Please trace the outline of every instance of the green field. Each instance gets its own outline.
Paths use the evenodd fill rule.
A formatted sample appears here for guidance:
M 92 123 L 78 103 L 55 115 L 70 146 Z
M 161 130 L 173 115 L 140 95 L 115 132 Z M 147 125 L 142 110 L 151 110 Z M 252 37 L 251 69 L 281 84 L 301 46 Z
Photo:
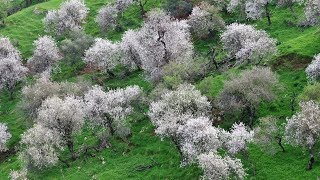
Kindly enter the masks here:
M 95 157 L 83 157 L 71 163 L 71 167 L 67 168 L 64 164 L 60 163 L 56 167 L 39 171 L 30 172 L 29 179 L 138 179 L 199 179 L 202 173 L 200 169 L 196 166 L 180 167 L 180 155 L 172 142 L 167 139 L 162 140 L 154 133 L 152 125 L 145 113 L 137 112 L 130 117 L 133 133 L 129 144 L 119 139 L 112 139 L 113 147 L 95 154 Z M 248 23 L 255 24 L 257 28 L 266 30 L 273 38 L 277 39 L 279 52 L 270 62 L 266 62 L 278 75 L 283 88 L 277 92 L 278 97 L 276 101 L 269 103 L 263 103 L 258 110 L 258 117 L 273 115 L 283 120 L 292 115 L 290 108 L 290 101 L 294 92 L 299 94 L 308 83 L 304 70 L 314 55 L 320 53 L 320 27 L 314 27 L 303 28 L 292 26 L 287 26 L 286 21 L 298 21 L 291 16 L 289 9 L 272 7 L 272 25 L 268 27 L 266 19 Z M 248 179 L 315 179 L 320 178 L 320 160 L 319 153 L 316 153 L 316 162 L 312 171 L 306 171 L 305 168 L 308 161 L 308 154 L 306 150 L 285 145 L 286 153 L 280 152 L 273 156 L 264 153 L 255 145 L 249 145 L 249 157 L 254 163 L 254 170 L 248 160 L 240 156 L 242 158 L 248 174 Z M 7 18 L 6 22 L 7 26 L 0 29 L 0 35 L 8 36 L 16 44 L 24 59 L 29 58 L 32 54 L 34 40 L 45 34 L 42 20 L 47 10 L 58 8 L 62 0 L 50 0 L 50 1 L 27 8 Z M 0 92 L 0 122 L 6 122 L 13 137 L 9 143 L 9 147 L 19 146 L 20 135 L 31 125 L 18 107 L 22 84 L 16 90 L 14 100 L 9 100 L 7 92 Z M 104 80 L 104 86 L 112 88 L 123 87 L 136 84 L 144 88 L 145 92 L 149 93 L 153 87 L 150 83 L 144 80 L 143 72 L 135 71 L 125 78 L 117 77 Z M 202 80 L 195 83 L 199 89 L 206 84 L 211 84 L 204 94 L 214 99 L 222 88 L 224 80 L 228 78 L 229 71 L 221 74 L 214 73 Z M 94 21 L 95 16 L 100 7 L 107 4 L 108 0 L 85 0 L 86 4 L 91 10 L 85 27 L 86 33 L 96 37 L 101 36 L 97 25 Z M 126 11 L 120 21 L 125 30 L 139 27 L 143 21 L 140 16 L 138 6 L 133 6 Z M 20 170 L 21 163 L 15 154 L 0 163 L 0 179 L 7 179 L 11 170 Z M 70 67 L 61 63 L 61 73 L 56 75 L 56 80 L 71 80 L 77 76 L 80 68 Z M 207 44 L 215 44 L 214 40 L 195 41 L 196 49 L 201 52 L 206 52 Z M 147 10 L 156 7 L 161 7 L 165 0 L 148 0 Z M 123 32 L 110 32 L 106 37 L 115 41 L 120 39 Z M 89 134 L 85 132 L 78 137 L 79 143 Z M 295 7 L 296 12 L 301 16 L 303 12 L 302 7 Z M 237 19 L 232 16 L 226 16 L 226 23 Z M 36 8 L 44 13 L 38 15 L 32 12 Z M 83 77 L 89 79 L 94 74 L 84 74 Z M 239 71 L 245 67 L 241 67 L 230 71 Z M 147 112 L 147 107 L 144 107 L 144 112 Z M 225 122 L 226 126 L 231 122 Z

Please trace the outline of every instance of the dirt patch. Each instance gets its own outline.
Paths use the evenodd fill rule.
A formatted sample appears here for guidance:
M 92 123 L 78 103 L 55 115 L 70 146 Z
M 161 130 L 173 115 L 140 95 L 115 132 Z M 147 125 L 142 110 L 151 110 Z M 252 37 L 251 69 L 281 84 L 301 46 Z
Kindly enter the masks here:
M 291 69 L 304 69 L 309 65 L 312 60 L 312 58 L 307 56 L 303 56 L 296 54 L 290 54 L 282 56 L 281 56 L 271 63 L 271 67 L 274 69 L 288 68 Z

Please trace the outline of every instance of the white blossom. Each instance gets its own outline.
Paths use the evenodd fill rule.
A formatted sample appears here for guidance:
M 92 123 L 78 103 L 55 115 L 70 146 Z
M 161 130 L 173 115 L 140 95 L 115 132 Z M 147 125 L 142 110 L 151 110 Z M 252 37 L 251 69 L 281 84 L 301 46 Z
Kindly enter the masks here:
M 313 61 L 308 66 L 305 71 L 306 71 L 306 73 L 308 77 L 311 81 L 316 81 L 320 79 L 320 54 L 319 54 L 315 56 Z
M 111 133 L 115 133 L 121 136 L 125 136 L 122 131 L 126 129 L 129 131 L 126 127 L 125 120 L 124 122 L 125 117 L 131 114 L 133 109 L 134 108 L 130 105 L 141 97 L 142 93 L 142 89 L 137 86 L 130 86 L 126 88 L 122 89 L 111 90 L 105 93 L 100 86 L 95 86 L 84 95 L 85 106 L 86 116 L 90 119 L 93 124 L 101 126 L 105 128 L 111 128 Z
M 254 132 L 253 131 L 249 131 L 247 127 L 241 122 L 239 124 L 235 123 L 232 127 L 230 131 L 230 132 L 227 133 L 227 142 L 225 142 L 227 148 L 229 152 L 229 153 L 233 155 L 242 151 L 245 151 L 247 147 L 247 143 L 251 142 L 253 139 Z
M 117 25 L 118 22 L 117 21 L 119 11 L 116 6 L 112 5 L 108 5 L 103 7 L 99 10 L 97 17 L 96 15 L 96 17 L 95 21 L 98 23 L 100 28 L 102 32 L 107 32 L 114 29 Z
M 184 158 L 185 163 L 191 163 L 195 161 L 200 154 L 205 153 L 212 151 L 213 152 L 217 152 L 218 148 L 221 148 L 222 144 L 220 137 L 220 129 L 212 126 L 212 122 L 206 117 L 198 117 L 200 118 L 189 119 L 184 126 L 180 126 L 177 131 L 180 141 L 181 146 L 181 150 L 184 154 Z
M 218 16 L 218 11 L 214 9 L 214 7 L 204 3 L 203 3 L 199 6 L 195 6 L 192 11 L 191 15 L 189 17 L 188 24 L 190 25 L 190 29 L 192 33 L 198 37 L 205 37 L 209 35 L 211 30 L 212 31 L 218 31 L 224 28 L 224 22 L 222 18 Z
M 318 139 L 320 135 L 320 107 L 316 103 L 312 101 L 307 101 L 309 102 L 300 102 L 299 106 L 300 104 L 301 111 L 292 116 L 291 118 L 287 119 L 286 132 L 286 139 L 290 144 L 295 145 L 308 147 L 309 146 L 313 146 Z
M 130 48 L 134 48 L 134 52 L 138 54 L 141 61 L 142 67 L 147 73 L 152 81 L 159 81 L 162 77 L 163 66 L 164 66 L 170 62 L 187 63 L 192 60 L 193 52 L 193 46 L 191 42 L 189 30 L 188 29 L 189 27 L 186 21 L 172 20 L 170 16 L 163 11 L 159 10 L 153 10 L 149 12 L 146 20 L 141 29 L 135 33 L 130 35 L 135 35 L 136 40 L 133 41 L 135 45 Z
M 231 58 L 235 58 L 238 60 L 236 64 L 240 64 L 244 62 L 253 63 L 259 63 L 263 60 L 267 60 L 277 52 L 276 44 L 276 40 L 272 39 L 265 31 L 261 30 L 256 30 L 253 26 L 241 24 L 233 23 L 227 27 L 225 32 L 221 36 L 221 41 L 223 42 L 224 48 L 228 53 Z
M 10 38 L 5 37 L 1 37 L 0 35 L 0 59 L 10 58 L 15 59 L 20 61 L 21 59 L 20 53 L 11 43 L 9 39 Z
M 84 110 L 84 104 L 82 100 L 73 96 L 68 96 L 63 99 L 56 96 L 52 96 L 54 97 L 47 98 L 42 104 L 38 111 L 38 116 L 36 120 L 37 122 L 46 127 L 55 131 L 57 131 L 64 140 L 68 140 L 72 139 L 72 136 L 80 131 L 84 123 L 84 119 L 85 115 Z
M 88 49 L 85 53 L 84 61 L 91 66 L 101 70 L 106 70 L 106 71 L 114 69 L 120 62 L 120 53 L 119 44 L 117 43 L 112 43 L 111 41 L 102 39 L 101 38 L 97 38 L 91 48 Z
M 40 74 L 40 75 L 41 76 L 36 79 L 35 83 L 24 86 L 22 90 L 22 101 L 20 106 L 30 118 L 36 118 L 38 110 L 38 109 L 41 105 L 43 101 L 50 97 L 57 96 L 64 98 L 63 97 L 70 95 L 82 96 L 89 88 L 90 84 L 85 81 L 79 81 L 75 83 L 67 82 L 52 82 L 50 79 L 50 74 L 48 72 Z
M 199 157 L 199 166 L 204 170 L 204 174 L 203 179 L 208 179 L 206 180 L 215 179 L 227 179 L 231 177 L 235 177 L 240 179 L 244 179 L 246 175 L 246 174 L 240 159 L 233 159 L 228 156 L 224 157 L 222 157 L 216 154 L 216 153 L 211 152 L 207 154 L 201 154 Z
M 25 78 L 27 72 L 27 68 L 22 65 L 21 61 L 16 59 L 12 57 L 8 57 L 10 58 L 1 58 L 0 61 L 0 90 L 3 88 L 5 88 L 9 90 L 11 94 L 9 95 L 12 96 L 13 91 L 18 82 L 19 82 Z
M 56 10 L 50 10 L 43 21 L 44 21 L 46 28 L 47 32 L 53 32 L 57 35 L 62 35 L 74 29 L 80 28 L 81 30 L 82 23 L 83 25 L 87 17 L 88 12 L 88 8 L 87 8 L 82 0 L 68 0 L 60 5 L 60 9 Z
M 181 84 L 177 89 L 173 91 L 167 92 L 161 95 L 161 99 L 158 101 L 150 103 L 150 109 L 148 114 L 152 123 L 156 126 L 155 132 L 161 136 L 167 137 L 171 137 L 176 138 L 176 134 L 178 129 L 181 125 L 185 125 L 190 118 L 195 118 L 205 116 L 207 116 L 211 107 L 209 102 L 206 97 L 201 95 L 200 91 L 196 90 L 194 86 L 189 84 Z
M 306 19 L 309 25 L 316 25 L 320 23 L 320 1 L 318 0 L 307 0 L 306 3 L 305 9 L 305 13 Z
M 27 169 L 24 168 L 24 169 L 16 171 L 12 171 L 11 169 L 10 176 L 11 180 L 28 180 L 27 175 Z
M 7 128 L 6 124 L 0 123 L 0 152 L 8 150 L 7 149 L 6 144 L 8 141 L 12 136 L 8 130 L 8 126 Z
M 22 80 L 25 76 L 27 72 L 27 68 L 26 68 L 22 65 L 20 53 L 17 49 L 15 49 L 8 38 L 4 37 L 0 37 L 0 90 L 4 88 L 6 88 L 10 93 L 10 97 L 12 98 L 13 91 L 17 83 Z
M 255 107 L 259 105 L 263 101 L 271 101 L 275 99 L 274 89 L 279 83 L 278 79 L 275 73 L 272 72 L 270 68 L 255 67 L 250 70 L 246 70 L 236 77 L 234 77 L 224 83 L 224 87 L 221 92 L 217 100 L 219 101 L 218 103 L 219 107 L 228 112 L 233 111 L 241 110 L 247 107 L 247 108 L 251 106 Z
M 35 47 L 34 54 L 28 61 L 29 67 L 30 65 L 30 70 L 34 72 L 40 73 L 49 69 L 59 60 L 62 58 L 60 54 L 57 46 L 53 38 L 49 36 L 45 36 L 41 37 L 33 43 Z
M 58 157 L 59 151 L 63 149 L 63 142 L 58 132 L 46 127 L 39 124 L 35 124 L 34 127 L 28 130 L 22 135 L 21 142 L 22 146 L 25 147 L 20 156 L 28 165 L 31 165 L 40 169 L 51 166 L 55 165 L 58 161 Z
M 129 69 L 133 69 L 136 67 L 141 68 L 142 66 L 141 58 L 139 54 L 140 47 L 139 46 L 138 32 L 139 31 L 129 30 L 124 33 L 120 44 L 121 52 L 121 64 L 125 65 L 125 66 L 131 68 Z
M 115 5 L 116 3 L 116 8 L 117 8 L 119 12 L 123 12 L 125 10 L 131 5 L 133 4 L 135 0 L 116 0 Z

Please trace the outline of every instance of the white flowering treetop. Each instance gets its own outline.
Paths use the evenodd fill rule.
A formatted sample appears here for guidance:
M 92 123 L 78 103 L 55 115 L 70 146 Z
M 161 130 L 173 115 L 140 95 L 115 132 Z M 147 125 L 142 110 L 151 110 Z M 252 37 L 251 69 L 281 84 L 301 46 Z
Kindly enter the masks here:
M 117 0 L 113 3 L 111 3 L 101 8 L 98 13 L 95 20 L 99 25 L 102 32 L 104 33 L 108 32 L 119 26 L 118 21 L 118 17 L 122 16 L 122 13 L 136 1 L 134 0 Z
M 320 1 L 318 0 L 307 0 L 305 3 L 305 14 L 308 25 L 314 26 L 320 23 Z
M 279 86 L 279 82 L 276 74 L 272 72 L 270 68 L 255 67 L 250 70 L 246 70 L 237 77 L 233 77 L 233 78 L 225 82 L 224 87 L 220 93 L 219 97 L 217 99 L 219 107 L 227 113 L 230 113 L 240 111 L 247 112 L 250 119 L 249 125 L 252 127 L 255 116 L 255 112 L 258 107 L 262 101 L 272 101 L 276 97 L 274 93 L 275 88 Z
M 203 3 L 199 6 L 195 6 L 192 11 L 192 13 L 189 17 L 188 24 L 190 25 L 190 29 L 193 34 L 197 37 L 207 37 L 211 32 L 215 31 L 219 31 L 223 29 L 224 27 L 224 22 L 222 18 L 218 16 L 218 10 L 214 9 L 216 8 L 206 3 Z
M 161 96 L 160 100 L 151 103 L 150 110 L 148 114 L 152 123 L 155 125 L 155 132 L 162 137 L 170 137 L 174 142 L 183 158 L 182 165 L 190 164 L 196 162 L 197 162 L 204 171 L 204 179 L 214 179 L 234 177 L 242 179 L 244 178 L 246 174 L 239 159 L 231 158 L 227 155 L 223 156 L 219 155 L 219 149 L 224 149 L 224 152 L 233 156 L 239 152 L 245 151 L 247 144 L 252 140 L 253 132 L 248 130 L 243 123 L 238 124 L 234 124 L 230 132 L 224 130 L 213 126 L 209 116 L 210 104 L 205 96 L 202 96 L 200 92 L 193 86 L 189 84 L 183 84 L 173 91 L 165 91 Z
M 90 84 L 85 81 L 80 81 L 75 83 L 69 82 L 52 82 L 50 79 L 50 74 L 48 73 L 42 73 L 39 78 L 36 79 L 35 83 L 24 86 L 22 90 L 22 102 L 21 107 L 30 118 L 36 118 L 36 117 L 38 113 L 38 109 L 41 105 L 43 101 L 50 97 L 57 96 L 62 97 L 62 98 L 70 95 L 81 96 L 90 88 Z
M 48 32 L 53 32 L 54 34 L 59 36 L 67 33 L 74 29 L 81 29 L 81 27 L 84 23 L 87 17 L 88 11 L 89 11 L 82 0 L 69 0 L 61 4 L 60 9 L 56 10 L 50 10 L 47 14 L 43 21 L 45 25 Z
M 222 142 L 220 138 L 220 129 L 212 126 L 212 122 L 206 117 L 197 117 L 199 118 L 189 119 L 184 126 L 180 126 L 177 131 L 178 136 L 180 141 L 181 150 L 183 154 L 184 158 L 183 162 L 187 164 L 191 164 L 192 162 L 196 161 L 198 156 L 203 153 L 209 152 L 211 151 L 216 153 L 218 149 L 222 147 Z
M 5 124 L 1 123 L 0 124 L 0 152 L 8 150 L 7 149 L 6 144 L 11 137 L 12 137 L 8 130 L 8 128 Z
M 221 41 L 223 42 L 224 48 L 228 53 L 231 58 L 237 58 L 237 65 L 245 62 L 250 63 L 259 63 L 263 60 L 267 60 L 277 52 L 276 44 L 276 40 L 269 37 L 269 36 L 265 31 L 261 30 L 256 30 L 253 26 L 235 23 L 228 25 L 225 32 L 221 36 Z
M 108 5 L 104 7 L 103 7 L 99 10 L 98 14 L 96 17 L 95 21 L 98 23 L 101 30 L 101 31 L 105 33 L 109 31 L 114 29 L 117 25 L 118 22 L 117 21 L 119 11 L 116 6 L 112 5 Z
M 247 19 L 251 19 L 255 20 L 260 19 L 264 16 L 267 16 L 269 25 L 271 25 L 271 15 L 269 6 L 272 1 L 273 0 L 230 0 L 228 6 L 227 5 L 227 10 L 230 12 L 240 12 L 240 15 L 244 16 L 245 15 Z
M 190 34 L 188 29 L 188 25 L 186 21 L 171 20 L 170 16 L 162 10 L 156 9 L 149 12 L 146 20 L 143 26 L 137 33 L 131 34 L 136 36 L 136 40 L 132 41 L 135 45 L 126 46 L 129 47 L 134 48 L 134 53 L 138 54 L 141 61 L 142 67 L 147 73 L 152 81 L 159 81 L 162 77 L 163 66 L 167 65 L 170 62 L 187 63 L 192 60 L 193 52 L 193 46 L 190 38 Z
M 308 66 L 305 71 L 306 71 L 306 73 L 308 77 L 311 81 L 316 81 L 320 80 L 320 54 L 319 54 L 315 56 L 313 61 Z
M 139 52 L 141 52 L 140 45 L 138 37 L 138 31 L 130 30 L 129 30 L 124 33 L 120 44 L 121 52 L 122 52 L 121 56 L 121 64 L 122 64 L 131 69 L 137 68 L 140 69 L 142 68 L 142 63 L 141 58 Z
M 81 99 L 76 98 L 72 96 L 67 96 L 66 98 L 62 99 L 56 96 L 52 96 L 54 97 L 49 98 L 44 101 L 39 109 L 38 113 L 37 122 L 44 125 L 44 126 L 57 131 L 61 134 L 60 135 L 66 139 L 70 138 L 74 134 L 80 131 L 84 123 L 84 119 L 85 115 L 83 109 L 84 109 L 84 105 Z
M 125 134 L 123 135 L 121 131 L 126 129 L 126 125 L 124 120 L 126 116 L 132 113 L 133 108 L 131 105 L 132 103 L 140 98 L 142 94 L 142 89 L 137 86 L 130 86 L 126 88 L 113 90 L 106 92 L 104 92 L 100 86 L 95 86 L 85 94 L 84 99 L 85 103 L 86 115 L 91 121 L 93 124 L 101 126 L 105 128 L 109 128 L 111 135 L 116 134 L 120 136 L 125 136 Z
M 232 127 L 230 131 L 231 132 L 225 132 L 223 136 L 226 136 L 223 138 L 227 138 L 223 141 L 225 141 L 225 145 L 229 153 L 233 155 L 238 153 L 242 151 L 245 151 L 247 147 L 247 143 L 251 142 L 253 139 L 254 132 L 249 130 L 248 129 L 241 121 L 239 124 L 235 123 Z
M 246 174 L 240 159 L 235 159 L 228 157 L 230 156 L 222 157 L 220 156 L 215 153 L 211 152 L 207 153 L 209 154 L 201 154 L 199 157 L 199 165 L 204 171 L 203 179 L 209 180 L 212 179 L 227 179 L 230 177 L 235 177 L 239 179 L 244 179 L 246 175 Z
M 63 149 L 63 142 L 58 132 L 54 130 L 48 128 L 39 124 L 35 124 L 34 127 L 28 130 L 23 134 L 20 142 L 24 149 L 19 157 L 23 160 L 28 164 L 39 169 L 55 165 L 58 161 L 58 155 L 59 151 Z
M 200 91 L 196 90 L 194 86 L 190 84 L 181 84 L 175 91 L 171 91 L 166 93 L 162 95 L 160 100 L 150 104 L 150 110 L 148 114 L 152 122 L 156 127 L 156 133 L 162 136 L 167 137 L 171 137 L 176 138 L 176 134 L 178 129 L 181 125 L 185 125 L 188 119 L 200 117 L 207 116 L 210 110 L 211 106 L 207 98 L 201 95 Z
M 97 38 L 91 48 L 88 49 L 85 53 L 84 61 L 90 66 L 104 71 L 108 71 L 114 69 L 120 62 L 120 51 L 119 44 L 115 43 L 110 42 L 112 41 L 101 39 L 102 38 Z
M 84 109 L 84 104 L 82 100 L 73 96 L 68 96 L 62 99 L 54 95 L 53 97 L 46 99 L 42 104 L 38 111 L 38 116 L 36 121 L 43 126 L 53 130 L 57 132 L 60 136 L 63 141 L 67 144 L 68 148 L 72 155 L 72 158 L 75 159 L 76 157 L 74 151 L 74 135 L 80 132 L 84 123 L 85 114 Z
M 132 5 L 135 1 L 136 0 L 116 0 L 115 4 L 117 9 L 121 12 L 122 12 Z
M 0 35 L 0 59 L 2 59 L 9 58 L 9 57 L 20 61 L 21 59 L 20 53 L 12 44 L 9 39 L 10 38 L 5 37 L 1 37 Z
M 289 119 L 287 119 L 286 133 L 286 137 L 287 141 L 294 145 L 305 146 L 312 146 L 316 143 L 318 138 L 320 134 L 320 107 L 316 103 L 312 101 L 307 101 L 309 102 L 302 102 L 299 104 L 301 108 L 301 112 L 299 112 L 294 115 Z
M 59 50 L 53 38 L 49 36 L 44 36 L 42 37 L 41 37 L 33 43 L 35 47 L 34 54 L 28 61 L 28 63 L 32 72 L 40 73 L 49 69 L 59 60 L 63 57 L 59 54 Z
M 22 64 L 20 60 L 15 59 L 11 57 L 9 58 L 0 59 L 0 89 L 5 88 L 10 91 L 10 96 L 12 99 L 15 86 L 16 88 L 17 83 L 21 81 L 26 76 L 27 70 Z
M 306 147 L 309 149 L 310 158 L 308 166 L 308 169 L 312 169 L 312 165 L 314 161 L 314 149 L 318 141 L 320 134 L 320 108 L 318 104 L 317 104 L 313 101 L 309 101 L 307 102 L 300 102 L 299 105 L 301 109 L 302 110 L 291 117 L 291 118 L 287 119 L 287 124 L 285 130 L 285 135 L 287 142 L 293 145 L 299 146 Z
M 16 49 L 14 47 L 11 43 L 9 39 L 5 37 L 0 37 L 0 90 L 4 88 L 6 88 L 10 93 L 10 98 L 13 98 L 13 92 L 16 85 L 16 84 L 24 78 L 27 72 L 27 68 L 23 66 L 21 61 L 20 52 Z

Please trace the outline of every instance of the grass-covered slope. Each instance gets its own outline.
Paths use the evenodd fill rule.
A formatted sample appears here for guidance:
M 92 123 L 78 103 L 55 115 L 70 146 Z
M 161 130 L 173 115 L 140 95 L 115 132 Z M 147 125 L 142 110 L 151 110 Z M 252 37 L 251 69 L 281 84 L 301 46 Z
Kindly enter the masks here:
M 144 114 L 138 113 L 131 117 L 133 136 L 129 144 L 118 139 L 113 139 L 113 147 L 100 153 L 95 153 L 95 157 L 83 157 L 72 163 L 70 169 L 62 164 L 50 169 L 30 173 L 30 179 L 153 179 L 198 179 L 202 172 L 197 167 L 180 167 L 180 160 L 179 153 L 169 140 L 162 140 L 154 134 L 152 125 Z M 315 54 L 320 53 L 320 31 L 318 27 L 300 28 L 293 26 L 287 26 L 287 20 L 296 21 L 291 15 L 288 9 L 272 7 L 272 25 L 268 27 L 266 19 L 250 23 L 255 24 L 257 28 L 266 30 L 272 37 L 278 39 L 279 54 L 269 63 L 278 74 L 284 90 L 278 92 L 278 98 L 275 102 L 262 104 L 257 115 L 261 117 L 271 115 L 277 116 L 283 120 L 292 114 L 290 107 L 290 102 L 293 92 L 300 93 L 307 82 L 304 71 L 305 66 Z M 248 160 L 243 159 L 245 166 L 248 170 L 249 176 L 258 179 L 316 179 L 320 174 L 320 164 L 317 158 L 313 170 L 306 172 L 305 167 L 308 157 L 303 149 L 285 146 L 287 153 L 277 153 L 274 157 L 264 153 L 257 147 L 253 145 L 249 149 L 249 155 L 255 166 L 255 173 Z M 24 58 L 30 57 L 32 53 L 33 41 L 45 33 L 42 21 L 46 11 L 57 8 L 62 0 L 50 0 L 50 1 L 27 8 L 7 18 L 7 27 L 0 29 L 0 35 L 8 36 L 16 43 Z M 29 125 L 17 107 L 19 100 L 20 88 L 17 88 L 14 101 L 9 100 L 6 92 L 0 93 L 0 121 L 7 123 L 13 136 L 9 143 L 10 148 L 18 144 L 20 136 Z M 125 78 L 105 79 L 104 86 L 113 88 L 136 84 L 142 86 L 147 93 L 153 88 L 138 71 Z M 214 74 L 198 82 L 196 86 L 201 89 L 206 88 L 205 94 L 212 97 L 218 94 L 230 72 L 218 75 Z M 94 17 L 101 6 L 107 4 L 108 0 L 85 0 L 86 4 L 90 9 L 90 14 L 85 28 L 86 32 L 94 36 L 100 36 L 99 29 L 94 21 Z M 142 21 L 138 7 L 131 7 L 119 22 L 124 26 L 124 30 L 139 27 Z M 12 155 L 0 164 L 0 179 L 7 179 L 11 169 L 16 170 L 21 167 L 16 155 Z M 195 42 L 198 50 L 205 52 L 208 44 L 213 44 L 211 40 Z M 154 7 L 160 7 L 165 0 L 149 0 L 147 9 Z M 106 36 L 113 40 L 119 40 L 122 32 L 111 32 Z M 58 79 L 63 80 L 69 77 L 71 69 L 65 68 L 64 73 L 60 74 Z M 303 14 L 301 7 L 296 7 L 297 14 Z M 78 138 L 82 142 L 86 136 L 86 132 Z M 33 12 L 36 7 L 43 14 L 37 14 Z M 231 18 L 227 21 L 235 20 Z

